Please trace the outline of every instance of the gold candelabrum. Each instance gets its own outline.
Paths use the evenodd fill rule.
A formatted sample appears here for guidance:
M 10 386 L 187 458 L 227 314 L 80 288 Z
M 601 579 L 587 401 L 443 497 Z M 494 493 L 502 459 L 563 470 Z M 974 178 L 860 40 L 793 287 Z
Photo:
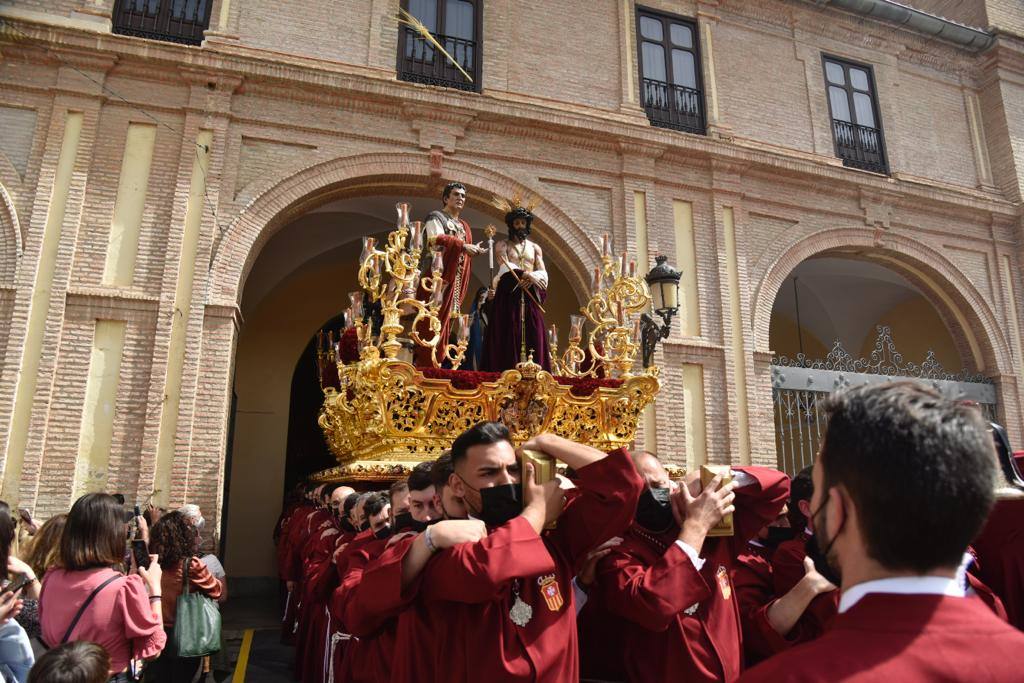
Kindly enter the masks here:
M 602 240 L 602 263 L 594 269 L 591 299 L 580 310 L 582 315 L 571 315 L 567 346 L 564 352 L 558 353 L 557 328 L 553 323 L 548 330 L 551 367 L 557 374 L 569 377 L 595 377 L 602 366 L 615 378 L 630 378 L 641 347 L 641 321 L 638 315 L 650 307 L 651 297 L 645 278 L 636 275 L 636 261 L 629 261 L 625 252 L 618 257 L 611 254 L 609 237 L 606 233 Z M 585 349 L 582 345 L 584 326 L 588 320 L 591 326 Z M 651 367 L 644 372 L 657 373 L 657 368 Z
M 379 249 L 375 238 L 364 237 L 357 280 L 372 303 L 380 302 L 383 320 L 377 335 L 373 334 L 372 323 L 362 322 L 362 292 L 349 294 L 353 304 L 353 323 L 356 327 L 361 360 L 382 356 L 394 360 L 403 346 L 397 337 L 405 330 L 401 318 L 414 314 L 409 331 L 409 338 L 419 346 L 429 348 L 433 366 L 438 369 L 446 360 L 454 370 L 462 364 L 469 339 L 469 315 L 455 314 L 457 340 L 455 344 L 441 338 L 442 325 L 440 313 L 448 283 L 443 281 L 443 255 L 435 251 L 431 262 L 430 275 L 421 277 L 419 264 L 424 245 L 423 225 L 418 221 L 410 223 L 408 203 L 397 203 L 398 224 L 389 234 L 386 242 Z M 417 298 L 417 284 L 427 296 L 426 302 Z

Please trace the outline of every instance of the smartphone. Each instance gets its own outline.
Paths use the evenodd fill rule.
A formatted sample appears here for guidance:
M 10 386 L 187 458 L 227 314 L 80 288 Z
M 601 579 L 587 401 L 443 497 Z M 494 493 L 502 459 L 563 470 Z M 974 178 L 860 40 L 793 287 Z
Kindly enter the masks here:
M 9 584 L 4 588 L 3 592 L 16 593 L 28 585 L 33 582 L 26 576 L 21 576 L 19 579 Z
M 140 539 L 132 541 L 132 549 L 135 561 L 137 567 L 145 568 L 148 569 L 150 565 L 150 556 L 146 542 Z

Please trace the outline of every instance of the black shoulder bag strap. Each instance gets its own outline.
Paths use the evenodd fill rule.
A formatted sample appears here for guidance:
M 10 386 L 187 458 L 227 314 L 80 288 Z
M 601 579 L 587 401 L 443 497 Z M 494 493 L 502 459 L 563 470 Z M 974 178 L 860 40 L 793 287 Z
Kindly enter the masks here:
M 93 590 L 80 607 L 77 613 L 71 622 L 64 636 L 59 644 L 64 644 L 68 642 L 72 633 L 83 614 L 96 596 L 108 585 L 123 575 L 116 572 L 110 577 Z

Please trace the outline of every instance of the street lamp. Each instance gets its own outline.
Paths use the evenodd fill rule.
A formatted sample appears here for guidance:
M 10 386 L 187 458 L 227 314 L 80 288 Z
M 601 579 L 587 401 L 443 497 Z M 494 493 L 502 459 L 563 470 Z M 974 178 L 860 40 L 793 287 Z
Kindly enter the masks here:
M 641 321 L 642 363 L 645 368 L 650 366 L 658 340 L 669 337 L 672 317 L 679 311 L 679 283 L 682 273 L 666 263 L 668 258 L 662 254 L 655 257 L 656 264 L 645 277 L 652 297 L 652 310 L 664 321 L 660 326 L 648 313 L 642 313 Z

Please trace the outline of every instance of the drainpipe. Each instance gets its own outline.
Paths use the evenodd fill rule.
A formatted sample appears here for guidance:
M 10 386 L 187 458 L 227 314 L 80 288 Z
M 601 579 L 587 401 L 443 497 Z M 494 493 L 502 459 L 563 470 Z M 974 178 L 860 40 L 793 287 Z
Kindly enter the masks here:
M 978 51 L 985 50 L 996 41 L 992 33 L 943 18 L 891 0 L 809 0 L 817 6 L 832 6 L 842 10 L 888 23 L 906 27 L 917 32 L 944 40 L 962 47 Z

